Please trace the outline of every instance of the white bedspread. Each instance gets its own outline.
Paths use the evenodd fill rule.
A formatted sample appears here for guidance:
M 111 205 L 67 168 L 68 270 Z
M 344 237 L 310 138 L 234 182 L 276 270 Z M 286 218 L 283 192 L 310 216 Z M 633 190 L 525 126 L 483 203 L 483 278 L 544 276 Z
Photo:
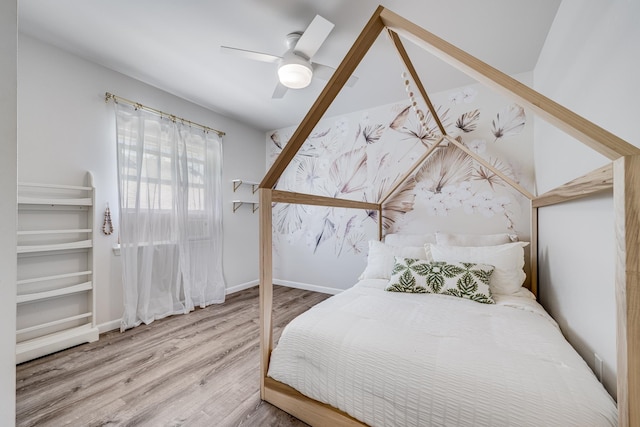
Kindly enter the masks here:
M 554 322 L 536 301 L 525 298 L 498 298 L 494 306 L 442 295 L 393 293 L 384 291 L 386 280 L 366 280 L 310 309 L 287 326 L 272 354 L 268 375 L 312 398 L 338 408 L 372 426 L 528 426 L 589 427 L 617 425 L 617 410 L 614 402 L 586 364 L 564 338 Z

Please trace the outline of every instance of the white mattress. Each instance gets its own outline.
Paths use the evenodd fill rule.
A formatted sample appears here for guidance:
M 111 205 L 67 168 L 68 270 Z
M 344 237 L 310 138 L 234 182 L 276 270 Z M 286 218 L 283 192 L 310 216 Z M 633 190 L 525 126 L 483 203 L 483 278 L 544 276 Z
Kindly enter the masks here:
M 556 324 L 536 301 L 525 297 L 498 298 L 494 306 L 443 295 L 394 293 L 384 291 L 387 280 L 366 280 L 306 311 L 287 326 L 272 354 L 268 375 L 274 379 L 291 386 L 307 396 L 338 408 L 372 426 L 563 426 L 617 426 L 617 410 L 614 402 L 586 364 L 563 337 Z

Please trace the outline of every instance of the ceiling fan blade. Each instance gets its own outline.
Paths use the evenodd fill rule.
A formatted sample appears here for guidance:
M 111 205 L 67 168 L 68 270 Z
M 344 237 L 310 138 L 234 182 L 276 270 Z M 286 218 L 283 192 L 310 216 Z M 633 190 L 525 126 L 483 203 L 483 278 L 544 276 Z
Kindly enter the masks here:
M 287 87 L 282 84 L 283 83 L 278 82 L 272 96 L 272 99 L 280 99 L 284 96 L 288 89 Z
M 224 46 L 221 46 L 221 51 L 226 53 L 233 54 L 249 59 L 254 60 L 271 63 L 276 63 L 280 61 L 281 57 L 273 55 L 252 51 L 236 48 Z
M 332 76 L 335 71 L 335 69 L 331 67 L 322 64 L 314 63 L 313 62 L 314 76 L 325 80 L 329 80 Z M 346 81 L 346 86 L 351 87 L 355 85 L 359 78 L 353 75 Z
M 318 50 L 331 32 L 335 25 L 319 15 L 316 16 L 303 33 L 295 46 L 294 51 L 303 55 L 310 59 Z

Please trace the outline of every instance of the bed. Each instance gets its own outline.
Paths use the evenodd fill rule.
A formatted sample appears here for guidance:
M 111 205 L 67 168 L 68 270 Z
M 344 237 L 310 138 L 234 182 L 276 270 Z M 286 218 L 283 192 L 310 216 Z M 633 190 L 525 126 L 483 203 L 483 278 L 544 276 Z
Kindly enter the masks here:
M 390 273 L 388 278 L 364 278 L 349 289 L 324 301 L 292 321 L 284 330 L 278 344 L 272 353 L 268 376 L 297 390 L 313 400 L 327 404 L 371 426 L 592 426 L 618 426 L 616 404 L 583 360 L 564 338 L 556 323 L 537 302 L 531 293 L 516 283 L 515 292 L 491 295 L 492 304 L 446 294 L 394 292 L 387 289 L 396 281 Z M 476 249 L 480 252 L 499 247 L 518 248 L 516 243 Z M 370 242 L 370 251 L 379 253 L 382 243 Z M 386 264 L 379 254 L 368 257 L 371 262 Z M 376 273 L 372 265 L 368 265 L 365 272 Z M 421 248 L 403 248 L 406 254 Z M 394 257 L 395 264 L 407 258 Z M 522 270 L 522 265 L 517 265 L 514 271 Z
M 617 426 L 640 426 L 640 284 L 640 154 L 640 149 L 391 11 L 379 6 L 259 185 L 260 207 L 260 398 L 315 426 L 362 426 L 364 421 L 382 425 L 448 425 L 469 422 L 490 425 L 563 425 L 552 417 L 561 416 L 571 425 L 616 425 L 616 407 L 544 312 L 527 294 L 499 297 L 491 307 L 472 306 L 478 302 L 445 295 L 392 295 L 367 277 L 350 290 L 317 307 L 287 327 L 277 350 L 273 348 L 272 300 L 273 296 L 273 203 L 285 203 L 365 210 L 378 224 L 378 240 L 385 235 L 384 209 L 394 210 L 390 199 L 432 153 L 447 145 L 457 146 L 530 201 L 531 208 L 529 289 L 535 294 L 537 290 L 538 252 L 538 209 L 613 190 L 616 267 L 612 281 L 616 296 L 617 352 Z M 349 200 L 275 189 L 282 175 L 380 34 L 386 31 L 442 135 L 378 200 Z M 446 132 L 404 47 L 400 35 L 478 81 L 513 99 L 536 115 L 612 161 L 610 163 L 543 194 L 533 194 Z M 464 326 L 458 333 L 465 333 L 466 326 L 478 327 L 494 343 L 485 347 L 477 335 L 466 336 L 429 334 L 428 326 L 418 330 L 400 328 L 404 334 L 425 333 L 406 340 L 395 340 L 401 336 L 377 337 L 377 331 L 386 330 L 391 319 L 374 319 L 363 300 L 382 308 L 420 317 L 434 305 L 450 307 L 442 316 L 485 310 L 473 319 L 456 316 L 451 320 Z M 385 352 L 393 346 L 425 355 L 417 360 L 420 375 L 400 376 L 413 361 L 400 359 L 401 363 L 382 367 L 372 361 L 367 345 Z M 337 346 L 351 346 L 353 335 L 365 348 L 358 351 L 360 360 L 341 361 L 332 367 L 318 351 L 311 355 L 306 347 L 317 341 Z M 343 307 L 334 316 L 346 316 L 337 331 L 325 329 L 332 319 L 320 321 L 314 317 L 335 303 Z M 462 360 L 477 365 L 470 378 L 445 363 Z M 293 356 L 279 356 L 295 341 L 301 344 L 292 359 L 308 359 L 310 364 L 288 365 Z M 426 385 L 444 383 L 440 368 L 461 383 L 455 390 Z M 379 370 L 389 381 L 371 382 L 358 388 L 358 383 Z M 322 336 L 308 339 L 296 331 L 299 324 Z M 296 370 L 312 372 L 315 382 L 332 386 L 324 390 L 307 377 L 298 377 Z M 404 398 L 399 407 L 388 404 L 393 391 Z M 508 374 L 503 384 L 494 383 L 496 370 Z M 410 299 L 413 310 L 397 308 L 397 302 Z M 361 402 L 360 407 L 342 400 L 348 393 Z M 507 349 L 515 342 L 520 346 L 509 348 L 510 357 L 494 348 Z M 357 318 L 356 326 L 346 328 L 348 317 Z M 462 394 L 475 400 L 473 405 L 459 399 Z M 434 355 L 425 350 L 427 343 L 438 350 Z M 429 405 L 429 412 L 418 415 L 418 408 Z M 482 403 L 497 405 L 482 413 Z M 410 317 L 392 322 L 410 322 Z M 374 394 L 366 395 L 364 389 L 372 389 Z M 498 320 L 504 312 L 509 320 Z M 355 380 L 356 371 L 365 376 Z M 299 392 L 308 387 L 309 396 Z M 436 367 L 426 367 L 429 359 Z M 439 357 L 439 351 L 452 357 Z M 366 312 L 352 311 L 357 306 Z M 524 374 L 534 368 L 541 371 Z M 399 382 L 412 380 L 414 385 Z

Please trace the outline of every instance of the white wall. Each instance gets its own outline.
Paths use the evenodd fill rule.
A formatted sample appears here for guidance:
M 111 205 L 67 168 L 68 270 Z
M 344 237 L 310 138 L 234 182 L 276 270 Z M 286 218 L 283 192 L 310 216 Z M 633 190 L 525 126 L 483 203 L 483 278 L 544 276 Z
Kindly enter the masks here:
M 640 136 L 637 123 L 640 116 L 640 86 L 638 82 L 640 34 L 640 3 L 628 0 L 601 1 L 597 0 L 563 0 L 534 72 L 534 88 L 542 93 L 636 146 L 640 146 Z M 615 398 L 616 390 L 616 335 L 615 324 L 613 204 L 611 194 L 541 209 L 539 213 L 539 247 L 543 268 L 540 275 L 540 295 L 542 303 L 559 323 L 565 335 L 593 369 L 595 352 L 604 360 L 604 385 Z M 539 194 L 607 163 L 605 158 L 537 119 L 534 146 L 537 185 Z
M 17 107 L 17 1 L 0 1 L 0 219 L 0 301 L 0 311 L 2 318 L 0 325 L 0 426 L 12 426 L 15 422 L 15 373 L 16 283 L 16 186 Z
M 238 197 L 232 191 L 231 178 L 260 180 L 264 173 L 264 134 L 248 126 L 225 117 L 103 67 L 21 34 L 19 38 L 18 99 L 19 135 L 18 160 L 20 181 L 49 182 L 74 185 L 82 181 L 86 170 L 93 171 L 96 188 L 96 224 L 101 226 L 105 207 L 109 202 L 116 231 L 111 237 L 96 231 L 95 270 L 97 302 L 97 321 L 103 331 L 117 326 L 123 310 L 120 259 L 112 253 L 112 248 L 117 242 L 118 209 L 115 134 L 115 121 L 112 103 L 105 103 L 104 96 L 106 91 L 143 104 L 226 132 L 223 145 L 224 159 L 224 217 L 224 270 L 228 289 L 258 282 L 258 215 L 245 208 L 232 214 L 231 200 Z

